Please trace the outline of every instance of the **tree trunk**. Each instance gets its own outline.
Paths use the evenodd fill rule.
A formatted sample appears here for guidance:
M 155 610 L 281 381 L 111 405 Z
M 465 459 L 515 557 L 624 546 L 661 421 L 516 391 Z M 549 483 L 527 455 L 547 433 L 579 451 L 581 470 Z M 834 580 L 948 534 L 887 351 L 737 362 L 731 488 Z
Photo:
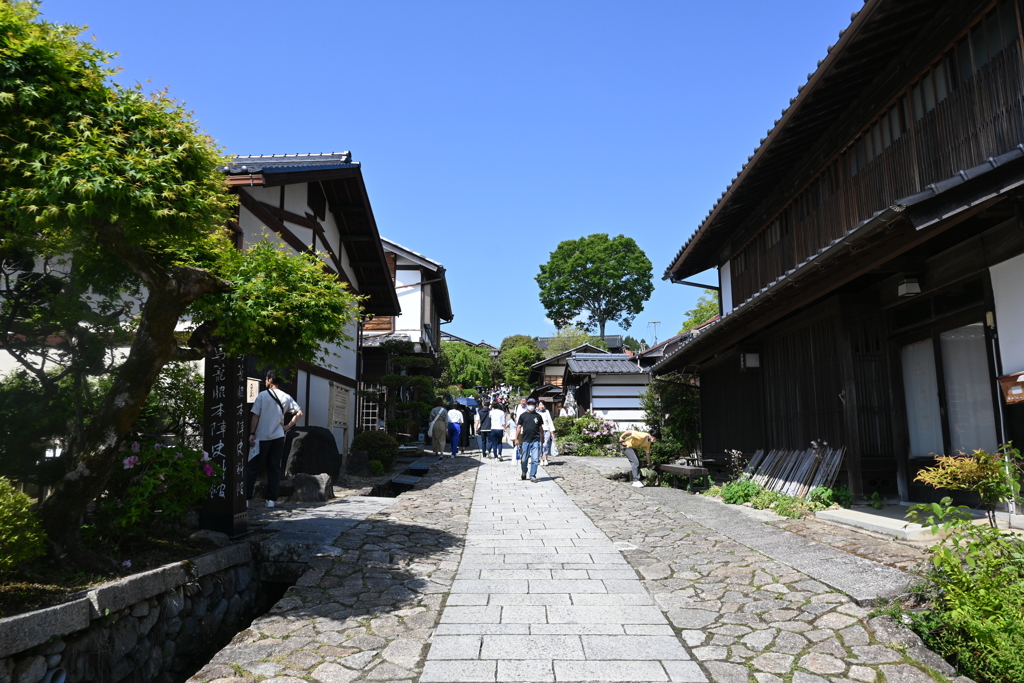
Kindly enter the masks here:
M 143 308 L 139 326 L 128 357 L 117 373 L 114 383 L 101 402 L 72 454 L 77 465 L 61 479 L 50 497 L 41 504 L 39 513 L 53 553 L 84 569 L 109 572 L 116 565 L 92 550 L 83 543 L 80 532 L 81 521 L 89 503 L 101 495 L 111 474 L 121 463 L 120 444 L 131 428 L 163 367 L 179 355 L 174 328 L 187 306 L 204 294 L 222 289 L 227 285 L 208 272 L 191 268 L 174 268 L 146 279 L 149 294 Z

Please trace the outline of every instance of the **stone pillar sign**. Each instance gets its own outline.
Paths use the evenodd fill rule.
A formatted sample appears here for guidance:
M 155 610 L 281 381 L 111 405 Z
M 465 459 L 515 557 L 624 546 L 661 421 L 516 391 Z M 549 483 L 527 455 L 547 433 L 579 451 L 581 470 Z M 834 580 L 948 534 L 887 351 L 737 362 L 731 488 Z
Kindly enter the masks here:
M 248 445 L 248 430 L 246 410 L 246 365 L 244 356 L 228 357 L 223 350 L 218 349 L 206 358 L 204 396 L 204 448 L 215 464 L 224 469 L 224 480 L 211 486 L 203 503 L 200 518 L 200 526 L 205 529 L 222 532 L 230 536 L 239 536 L 247 531 L 245 480 Z

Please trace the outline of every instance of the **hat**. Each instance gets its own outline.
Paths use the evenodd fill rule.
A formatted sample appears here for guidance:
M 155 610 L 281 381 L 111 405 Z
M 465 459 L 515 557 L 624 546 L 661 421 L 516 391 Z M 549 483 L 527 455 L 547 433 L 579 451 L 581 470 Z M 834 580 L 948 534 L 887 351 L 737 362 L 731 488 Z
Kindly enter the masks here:
M 528 400 L 527 398 L 527 404 L 536 404 L 537 400 L 533 398 L 529 398 Z

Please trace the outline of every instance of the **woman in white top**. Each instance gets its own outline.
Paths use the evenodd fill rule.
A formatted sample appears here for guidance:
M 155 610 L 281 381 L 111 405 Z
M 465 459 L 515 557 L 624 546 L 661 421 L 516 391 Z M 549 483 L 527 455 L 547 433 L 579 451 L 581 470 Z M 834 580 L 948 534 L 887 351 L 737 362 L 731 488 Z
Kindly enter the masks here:
M 453 406 L 448 412 L 448 433 L 451 443 L 451 453 L 450 457 L 454 458 L 458 453 L 458 449 L 461 436 L 461 431 L 463 423 L 463 417 L 462 412 Z
M 494 454 L 497 459 L 501 460 L 504 432 L 507 418 L 499 402 L 494 400 L 491 405 L 491 410 L 490 415 L 491 425 L 490 436 Z

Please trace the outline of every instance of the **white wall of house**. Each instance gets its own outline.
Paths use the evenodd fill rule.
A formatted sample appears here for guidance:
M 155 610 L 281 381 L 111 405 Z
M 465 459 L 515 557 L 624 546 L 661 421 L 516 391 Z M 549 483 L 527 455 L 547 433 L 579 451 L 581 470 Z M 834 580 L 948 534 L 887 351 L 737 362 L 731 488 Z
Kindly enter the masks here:
M 355 423 L 355 398 L 353 390 L 346 389 L 349 394 L 347 427 L 334 428 L 331 418 L 331 380 L 317 374 L 301 370 L 297 373 L 295 398 L 305 413 L 300 425 L 323 427 L 333 431 L 340 452 L 346 452 L 352 435 L 352 427 Z M 345 331 L 354 340 L 346 344 L 326 345 L 324 350 L 328 357 L 323 366 L 324 374 L 337 373 L 354 381 L 357 372 L 356 327 L 353 323 Z M 272 242 L 283 245 L 290 251 L 295 252 L 277 233 L 270 229 L 262 230 L 263 223 L 242 205 L 239 209 L 239 223 L 244 233 L 243 242 L 246 248 L 266 236 Z M 339 232 L 334 216 L 328 211 L 325 219 L 319 221 L 328 240 L 338 256 L 347 275 L 353 279 L 353 285 L 358 288 L 358 282 L 349 265 L 349 258 L 343 244 L 339 242 Z M 307 184 L 285 185 L 284 198 L 284 209 L 300 216 L 313 213 L 307 203 Z M 246 187 L 241 189 L 256 199 L 273 206 L 280 206 L 282 188 Z M 295 236 L 306 245 L 313 243 L 313 230 L 287 221 L 282 221 Z M 333 270 L 335 266 L 329 255 L 323 253 L 322 260 Z M 326 252 L 326 246 L 317 237 L 317 252 Z
M 422 301 L 424 286 L 417 284 L 423 281 L 424 277 L 420 269 L 403 269 L 402 266 L 408 266 L 417 265 L 398 255 L 396 263 L 396 288 L 405 285 L 417 285 L 396 290 L 402 313 L 395 319 L 395 331 L 404 334 L 408 334 L 411 342 L 418 343 L 422 341 L 423 309 Z
M 649 376 L 644 372 L 634 374 L 602 374 L 595 376 L 591 385 L 591 394 L 592 412 L 603 419 L 614 421 L 621 430 L 645 427 L 644 411 L 641 405 L 640 396 L 645 390 L 649 381 Z
M 730 312 L 733 308 L 732 302 L 731 269 L 731 262 L 727 260 L 719 269 L 719 275 L 721 302 L 723 314 Z
M 1001 374 L 1007 374 L 1024 371 L 1024 255 L 1020 255 L 990 267 L 990 273 L 995 304 L 995 314 L 1002 367 Z

